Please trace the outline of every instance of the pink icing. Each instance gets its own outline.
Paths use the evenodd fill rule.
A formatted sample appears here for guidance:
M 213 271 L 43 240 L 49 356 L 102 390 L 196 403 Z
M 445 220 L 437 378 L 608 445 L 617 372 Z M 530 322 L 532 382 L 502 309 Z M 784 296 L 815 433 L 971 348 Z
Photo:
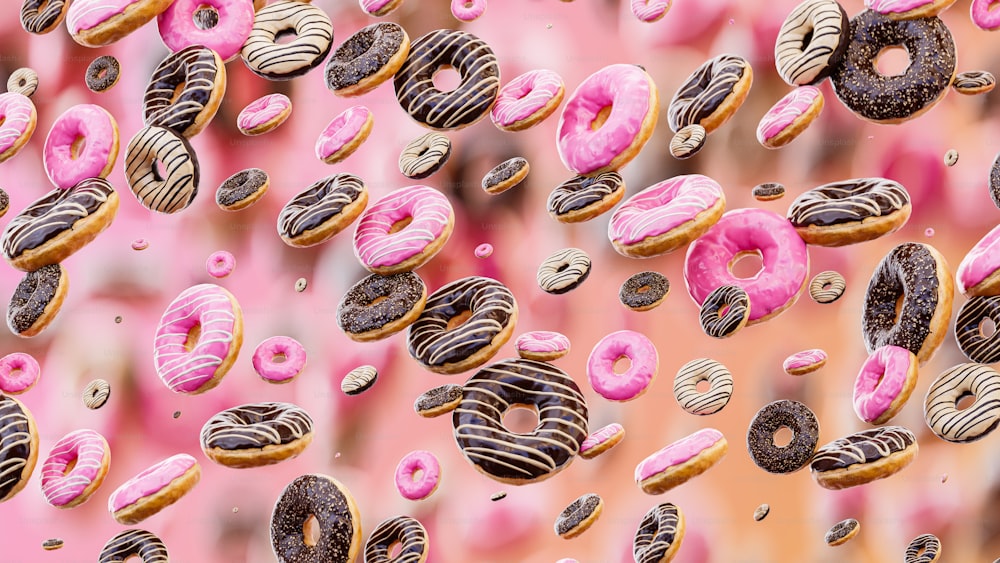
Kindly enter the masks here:
M 359 0 L 360 6 L 368 13 L 373 15 L 382 10 L 387 6 L 397 0 Z
M 131 247 L 133 250 L 140 251 L 148 248 L 149 244 L 148 240 L 143 238 L 132 240 Z
M 423 252 L 430 243 L 442 236 L 447 225 L 453 220 L 454 211 L 446 196 L 433 188 L 422 185 L 412 185 L 391 192 L 366 209 L 359 221 L 354 236 L 354 251 L 359 260 L 367 269 L 393 266 Z M 395 233 L 388 233 L 394 224 L 408 218 L 413 218 L 409 224 Z
M 797 297 L 804 285 L 808 273 L 809 259 L 806 245 L 789 221 L 785 217 L 764 209 L 746 208 L 726 212 L 717 224 L 689 246 L 684 265 L 684 278 L 690 296 L 699 306 L 712 291 L 724 285 L 736 285 L 744 289 L 750 298 L 751 308 L 749 318 L 751 323 L 789 306 Z M 738 253 L 760 251 L 762 267 L 752 278 L 738 278 L 731 273 L 728 265 Z
M 801 369 L 818 364 L 827 360 L 827 354 L 821 349 L 810 349 L 793 354 L 784 360 L 783 365 L 783 369 L 787 372 Z
M 372 114 L 368 108 L 359 105 L 349 108 L 336 116 L 327 126 L 320 135 L 315 146 L 315 155 L 323 161 L 331 156 L 357 137 Z
M 491 119 L 496 125 L 504 127 L 510 126 L 531 116 L 543 108 L 564 89 L 564 82 L 560 75 L 553 71 L 544 69 L 539 69 L 527 72 L 516 77 L 501 88 L 498 94 L 496 102 L 491 112 Z
M 997 225 L 975 244 L 959 264 L 956 273 L 956 279 L 958 290 L 968 296 L 969 289 L 981 283 L 1000 267 L 1000 225 Z
M 991 31 L 1000 28 L 1000 9 L 991 9 L 991 6 L 996 4 L 998 0 L 973 0 L 970 7 L 971 18 L 974 24 L 981 29 Z
M 266 95 L 251 102 L 237 115 L 237 125 L 241 132 L 247 133 L 272 122 L 275 128 L 287 119 L 288 113 L 281 117 L 291 106 L 291 100 L 286 96 L 279 93 Z
M 194 393 L 217 375 L 217 370 L 229 354 L 238 316 L 236 303 L 229 292 L 215 284 L 200 284 L 185 290 L 170 304 L 161 319 L 154 338 L 154 364 L 158 375 L 167 387 L 176 393 Z M 190 352 L 184 347 L 190 331 L 195 325 L 200 325 L 200 337 Z
M 781 98 L 763 117 L 759 123 L 757 130 L 757 139 L 762 145 L 786 129 L 803 116 L 817 100 L 822 98 L 822 92 L 814 86 L 799 86 Z
M 55 444 L 41 467 L 41 488 L 47 502 L 53 506 L 62 507 L 77 499 L 95 481 L 110 455 L 107 442 L 101 434 L 93 430 L 81 429 L 69 433 Z M 75 460 L 74 468 L 67 473 L 66 468 Z
M 667 446 L 649 456 L 637 465 L 635 472 L 635 481 L 641 482 L 670 468 L 681 464 L 693 458 L 723 439 L 723 434 L 718 430 L 711 428 L 707 428 L 698 431 Z
M 597 71 L 582 82 L 569 98 L 563 110 L 558 127 L 557 138 L 557 148 L 561 160 L 568 169 L 579 174 L 586 174 L 609 165 L 611 161 L 635 143 L 648 114 L 653 110 L 650 104 L 651 89 L 655 87 L 644 70 L 635 65 L 623 64 L 614 64 Z M 612 108 L 605 122 L 596 130 L 591 129 L 591 124 L 603 108 L 608 106 Z
M 451 13 L 459 20 L 465 22 L 473 21 L 482 15 L 488 6 L 486 0 L 451 0 Z
M 615 423 L 611 423 L 589 435 L 582 443 L 580 449 L 581 454 L 586 452 L 610 440 L 615 437 L 624 433 L 624 428 L 621 424 Z
M 478 258 L 487 258 L 492 255 L 494 249 L 492 245 L 488 243 L 483 243 L 476 247 L 474 251 L 474 255 Z
M 569 338 L 560 333 L 552 331 L 535 331 L 522 334 L 515 341 L 515 350 L 538 353 L 544 353 L 568 351 L 570 344 Z
M 37 381 L 40 375 L 40 367 L 36 359 L 28 353 L 16 352 L 0 358 L 0 391 L 9 394 L 20 394 L 31 388 Z
M 395 474 L 395 483 L 398 491 L 405 498 L 411 500 L 421 500 L 431 495 L 438 485 L 440 477 L 440 465 L 433 453 L 425 450 L 417 450 L 409 453 L 399 462 Z M 419 470 L 423 473 L 418 480 L 415 475 Z
M 127 7 L 141 2 L 143 0 L 74 0 L 70 4 L 66 14 L 66 25 L 70 33 L 75 35 L 84 30 L 89 30 L 124 12 Z
M 133 504 L 141 499 L 154 494 L 170 484 L 175 479 L 180 477 L 197 464 L 196 459 L 187 454 L 177 454 L 171 457 L 161 461 L 143 471 L 120 486 L 109 497 L 108 504 L 109 510 L 113 513 Z
M 274 336 L 263 341 L 256 348 L 252 357 L 252 363 L 257 374 L 267 382 L 282 383 L 290 381 L 300 374 L 305 366 L 307 358 L 305 348 L 295 339 L 284 336 Z M 275 362 L 274 357 L 282 354 L 285 359 L 281 362 Z
M 633 14 L 640 20 L 644 22 L 653 22 L 662 18 L 670 8 L 671 4 L 671 0 L 631 0 L 630 6 Z
M 609 334 L 596 344 L 589 357 L 587 365 L 588 378 L 594 390 L 604 398 L 615 401 L 626 401 L 636 398 L 645 391 L 657 373 L 658 365 L 658 353 L 651 340 L 643 334 L 628 330 L 623 330 Z M 622 374 L 616 374 L 613 368 L 616 361 L 624 356 L 632 363 Z
M 233 255 L 226 251 L 218 251 L 211 254 L 207 261 L 206 266 L 208 273 L 215 278 L 222 278 L 231 274 L 235 266 L 235 259 Z
M 881 14 L 896 14 L 911 11 L 933 3 L 938 0 L 865 0 L 865 7 Z
M 91 104 L 82 104 L 71 107 L 56 119 L 45 141 L 43 152 L 43 165 L 50 180 L 59 188 L 66 189 L 74 186 L 84 179 L 107 176 L 105 169 L 117 156 L 119 148 L 117 125 L 113 116 L 100 106 Z M 85 138 L 85 144 L 75 159 L 72 154 L 72 146 L 79 136 Z
M 853 405 L 856 414 L 864 421 L 871 422 L 883 415 L 904 387 L 909 369 L 916 359 L 912 352 L 902 347 L 888 345 L 877 349 L 863 363 L 854 385 Z
M 27 134 L 30 123 L 35 112 L 35 107 L 29 98 L 21 94 L 13 92 L 0 93 L 0 119 L 4 120 L 0 126 L 0 154 L 4 153 L 9 150 L 23 137 Z
M 245 0 L 176 0 L 162 13 L 157 16 L 157 24 L 160 35 L 165 45 L 174 53 L 192 45 L 203 45 L 217 52 L 223 61 L 227 61 L 239 54 L 251 31 L 254 21 L 253 3 Z M 218 24 L 208 29 L 201 29 L 194 23 L 193 14 L 204 5 L 214 8 L 218 14 Z
M 722 187 L 712 179 L 704 175 L 693 174 L 678 176 L 655 184 L 634 195 L 615 211 L 609 224 L 608 235 L 613 242 L 629 245 L 638 243 L 648 238 L 661 235 L 695 219 L 697 215 L 716 204 L 723 195 Z

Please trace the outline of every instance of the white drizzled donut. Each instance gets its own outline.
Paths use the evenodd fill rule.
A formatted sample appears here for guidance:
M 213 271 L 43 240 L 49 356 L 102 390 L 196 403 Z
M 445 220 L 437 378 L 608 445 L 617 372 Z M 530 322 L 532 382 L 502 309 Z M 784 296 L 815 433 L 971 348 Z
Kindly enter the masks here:
M 709 415 L 720 411 L 728 404 L 733 392 L 734 380 L 729 370 L 720 362 L 706 358 L 699 358 L 684 364 L 678 371 L 674 379 L 673 390 L 674 397 L 683 410 L 693 415 Z M 709 389 L 703 392 L 699 392 L 696 386 L 703 381 L 708 381 Z
M 680 546 L 685 533 L 685 519 L 683 513 L 678 506 L 668 502 L 655 506 L 646 513 L 639 525 L 633 540 L 633 553 L 636 563 L 658 563 L 672 560 Z
M 399 171 L 405 176 L 412 179 L 420 179 L 428 177 L 441 168 L 447 161 L 451 154 L 452 147 L 450 139 L 445 135 L 434 132 L 429 132 L 413 140 L 405 146 L 399 157 Z
M 142 205 L 148 209 L 163 213 L 174 213 L 182 210 L 189 206 L 197 194 L 200 177 L 200 170 L 195 151 L 184 137 L 167 128 L 159 127 L 146 127 L 138 132 L 131 140 L 126 151 L 125 163 L 126 167 L 126 178 L 131 189 Z M 161 167 L 162 176 L 156 172 L 154 165 L 158 161 Z
M 248 68 L 256 74 L 270 80 L 287 80 L 305 74 L 323 62 L 331 48 L 333 39 L 333 26 L 327 14 L 316 5 L 304 2 L 280 0 L 267 5 L 256 12 L 253 27 L 240 53 Z M 278 43 L 277 39 L 287 32 L 294 32 L 295 39 L 287 43 Z
M 780 29 L 775 44 L 775 64 L 781 78 L 791 85 L 804 85 L 817 83 L 830 74 L 842 56 L 848 44 L 847 38 L 848 18 L 843 8 L 834 0 L 807 0 L 798 5 L 787 17 Z
M 963 443 L 981 439 L 994 430 L 1000 422 L 1000 373 L 988 366 L 981 364 L 968 363 L 955 366 L 940 374 L 931 385 L 925 398 L 924 409 L 925 420 L 929 428 L 939 437 L 950 442 Z M 974 402 L 962 410 L 958 410 L 958 402 L 964 398 L 974 396 Z

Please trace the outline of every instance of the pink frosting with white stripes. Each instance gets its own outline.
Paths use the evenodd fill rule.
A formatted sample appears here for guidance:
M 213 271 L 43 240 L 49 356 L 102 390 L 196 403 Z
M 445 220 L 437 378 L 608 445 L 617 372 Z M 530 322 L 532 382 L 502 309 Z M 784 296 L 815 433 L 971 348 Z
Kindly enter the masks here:
M 828 356 L 824 350 L 820 349 L 809 349 L 793 354 L 784 360 L 783 365 L 783 369 L 787 372 L 804 369 L 826 361 Z
M 124 483 L 113 492 L 109 498 L 108 503 L 109 510 L 113 513 L 161 490 L 174 480 L 180 477 L 198 463 L 194 458 L 187 454 L 177 454 L 171 457 L 161 461 L 141 472 Z
M 638 464 L 635 470 L 635 481 L 641 482 L 674 466 L 679 465 L 693 458 L 714 445 L 724 438 L 721 432 L 712 428 L 706 428 L 696 432 L 673 443 L 652 454 Z
M 609 441 L 611 439 L 624 433 L 624 427 L 618 423 L 612 423 L 592 433 L 581 443 L 580 452 L 582 454 Z
M 141 2 L 143 0 L 73 0 L 70 4 L 66 14 L 66 22 L 67 28 L 71 34 L 76 34 L 83 30 L 89 30 L 124 12 L 127 7 Z
M 387 6 L 396 0 L 359 0 L 360 6 L 368 13 L 372 15 L 382 10 Z
M 192 45 L 202 45 L 216 51 L 223 61 L 227 61 L 239 54 L 252 29 L 254 21 L 253 3 L 246 0 L 174 0 L 166 10 L 157 16 L 158 31 L 165 45 L 174 53 Z M 214 8 L 218 15 L 218 23 L 211 28 L 202 29 L 194 23 L 194 14 L 203 6 Z
M 37 382 L 40 375 L 40 366 L 36 359 L 29 354 L 21 352 L 15 352 L 0 358 L 0 392 L 11 394 L 19 394 L 28 390 Z
M 909 369 L 917 360 L 914 354 L 905 348 L 888 345 L 875 350 L 862 365 L 854 385 L 853 404 L 855 412 L 863 421 L 871 422 L 883 415 L 904 388 Z
M 487 7 L 487 0 L 451 0 L 451 12 L 454 17 L 463 22 L 469 22 L 474 20 L 481 16 L 485 11 Z
M 442 236 L 448 224 L 453 221 L 454 211 L 447 197 L 436 189 L 422 185 L 414 185 L 395 190 L 368 207 L 359 220 L 354 236 L 354 251 L 359 260 L 367 269 L 389 267 L 401 263 L 424 251 L 431 242 Z M 389 233 L 394 224 L 408 218 L 413 219 L 410 223 L 395 233 Z
M 327 126 L 320 135 L 315 145 L 315 153 L 318 158 L 324 160 L 341 149 L 358 136 L 371 114 L 370 110 L 364 106 L 358 105 L 349 108 L 336 116 Z
M 110 462 L 110 452 L 106 439 L 99 433 L 93 430 L 83 429 L 71 432 L 56 442 L 41 468 L 41 490 L 47 502 L 55 507 L 62 507 L 72 502 L 84 502 L 78 499 L 90 485 L 99 479 L 103 480 L 102 470 L 106 462 Z M 73 468 L 67 472 L 69 465 L 75 462 Z
M 117 156 L 119 149 L 119 140 L 116 121 L 110 113 L 100 106 L 92 104 L 79 104 L 71 107 L 58 117 L 53 124 L 45 141 L 43 152 L 43 166 L 50 180 L 61 189 L 71 188 L 84 179 L 107 176 L 104 170 Z M 85 138 L 85 144 L 78 154 L 74 155 L 72 147 L 79 137 Z
M 287 115 L 279 120 L 279 117 L 291 107 L 291 100 L 286 96 L 279 93 L 273 93 L 254 100 L 241 110 L 237 117 L 237 126 L 243 132 L 251 131 L 270 123 L 275 122 L 272 128 L 278 126 L 287 119 Z
M 507 127 L 526 119 L 542 109 L 564 89 L 564 82 L 560 75 L 552 70 L 542 69 L 535 69 L 522 74 L 514 78 L 500 89 L 496 102 L 491 111 L 491 120 L 498 126 Z
M 865 7 L 881 14 L 897 14 L 911 11 L 933 3 L 938 0 L 865 0 Z
M 644 22 L 654 22 L 662 18 L 671 7 L 671 0 L 631 0 L 630 5 L 632 13 L 640 20 Z
M 688 222 L 714 205 L 724 196 L 722 187 L 715 181 L 709 177 L 697 174 L 679 176 L 662 181 L 639 192 L 631 197 L 615 211 L 609 224 L 608 234 L 611 241 L 627 245 L 636 244 L 650 237 L 659 236 Z
M 968 289 L 979 284 L 996 271 L 1000 266 L 1000 225 L 997 225 L 975 244 L 962 260 L 959 265 L 956 272 L 956 281 L 958 290 L 962 293 L 968 295 Z
M 802 117 L 818 99 L 822 97 L 822 92 L 814 86 L 800 86 L 791 91 L 774 104 L 759 122 L 756 133 L 758 141 L 763 144 L 786 129 Z
M 588 378 L 595 391 L 604 398 L 615 401 L 626 401 L 636 398 L 646 390 L 657 373 L 658 367 L 658 353 L 651 340 L 643 334 L 628 330 L 622 330 L 607 335 L 596 344 L 588 358 L 587 369 Z M 628 358 L 631 365 L 623 372 L 619 374 L 614 371 L 614 363 L 622 357 Z
M 991 31 L 1000 28 L 1000 9 L 991 9 L 991 5 L 995 5 L 997 0 L 973 0 L 970 7 L 970 13 L 973 23 L 981 29 Z
M 29 98 L 21 94 L 13 92 L 0 93 L 0 117 L 3 121 L 0 125 L 0 154 L 9 150 L 28 133 L 28 129 L 32 116 L 35 112 L 35 107 Z
M 568 351 L 570 344 L 569 338 L 560 333 L 551 331 L 535 331 L 522 334 L 515 341 L 515 346 L 516 350 L 536 353 L 542 353 L 563 352 Z

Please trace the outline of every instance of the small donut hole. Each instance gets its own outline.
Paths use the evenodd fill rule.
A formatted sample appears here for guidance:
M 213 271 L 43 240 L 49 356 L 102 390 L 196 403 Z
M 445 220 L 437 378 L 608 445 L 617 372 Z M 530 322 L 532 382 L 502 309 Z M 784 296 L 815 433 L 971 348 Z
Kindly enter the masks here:
M 158 159 L 154 159 L 150 164 L 150 169 L 155 181 L 160 182 L 165 181 L 165 176 L 161 169 L 161 163 Z
M 389 560 L 393 561 L 397 559 L 403 551 L 403 547 L 400 541 L 397 540 L 388 546 L 387 551 L 387 555 Z
M 976 398 L 975 395 L 969 392 L 967 392 L 959 396 L 957 400 L 956 399 L 955 407 L 957 411 L 962 411 L 970 407 L 974 403 Z
M 905 74 L 911 63 L 910 54 L 903 46 L 897 45 L 884 47 L 875 58 L 875 67 L 877 72 L 882 75 L 888 77 L 901 75 Z
M 0 127 L 1 125 L 2 127 L 6 120 L 6 116 L 4 115 L 2 116 L 0 116 Z
M 470 310 L 464 310 L 457 315 L 449 319 L 446 325 L 446 330 L 453 330 L 463 324 L 471 317 L 472 313 Z
M 763 268 L 762 256 L 760 250 L 754 250 L 750 251 L 742 251 L 736 254 L 730 261 L 728 265 L 729 271 L 733 276 L 739 279 L 750 279 L 754 278 L 760 273 Z
M 987 11 L 991 13 L 999 9 L 1000 9 L 1000 0 L 994 0 L 989 3 L 989 4 L 987 8 Z
M 17 83 L 18 87 L 25 87 L 27 84 L 27 79 L 23 77 L 19 79 Z
M 277 352 L 272 356 L 271 361 L 272 363 L 279 364 L 283 363 L 287 361 L 287 357 L 284 352 Z
M 636 293 L 641 295 L 642 294 L 646 293 L 652 289 L 649 285 L 643 285 L 636 290 Z
M 441 92 L 450 92 L 456 89 L 461 83 L 461 77 L 460 73 L 448 64 L 439 68 L 432 76 L 432 81 L 434 88 Z
M 78 159 L 85 149 L 87 144 L 85 137 L 81 135 L 77 135 L 73 141 L 70 146 L 70 156 L 72 160 Z
M 207 4 L 201 4 L 192 14 L 192 18 L 193 22 L 198 29 L 203 30 L 211 29 L 218 25 L 219 19 L 219 14 L 216 8 Z
M 413 220 L 413 216 L 408 216 L 394 222 L 389 229 L 388 234 L 393 234 L 400 231 L 408 226 Z
M 520 404 L 514 404 L 502 415 L 502 425 L 509 431 L 516 434 L 528 434 L 534 431 L 539 425 L 539 421 L 536 408 L 532 405 Z
M 424 475 L 424 468 L 417 468 L 411 475 L 411 481 L 418 482 L 422 480 Z
M 718 318 L 721 319 L 725 317 L 728 313 L 730 309 L 731 306 L 728 304 L 724 304 L 723 306 L 718 309 L 717 314 Z
M 77 457 L 72 457 L 68 462 L 65 467 L 63 471 L 63 476 L 69 475 L 77 465 L 78 459 Z
M 169 102 L 167 105 L 171 105 L 175 104 L 180 97 L 184 90 L 186 86 L 186 81 L 182 81 L 175 86 Z
M 590 125 L 591 130 L 597 130 L 604 125 L 608 118 L 612 109 L 612 105 L 602 107 L 598 112 L 593 120 Z
M 802 39 L 802 43 L 799 50 L 806 51 L 812 41 L 814 34 L 814 29 L 810 28 L 804 35 Z
M 201 327 L 200 323 L 195 323 L 188 331 L 186 339 L 184 345 L 184 347 L 187 352 L 191 352 L 195 346 L 199 339 L 201 334 Z
M 902 294 L 897 297 L 895 305 L 894 323 L 899 323 L 901 313 L 903 308 L 904 300 L 904 294 Z
M 293 28 L 290 28 L 281 30 L 275 35 L 273 43 L 279 45 L 290 44 L 298 39 L 298 35 Z
M 621 355 L 613 362 L 612 370 L 615 375 L 622 375 L 628 371 L 631 367 L 632 363 L 631 359 L 627 356 Z
M 321 530 L 319 522 L 315 515 L 310 514 L 303 524 L 303 539 L 305 544 L 310 547 L 315 547 L 318 543 L 321 537 Z
M 706 379 L 700 379 L 695 385 L 695 390 L 699 393 L 703 393 L 708 392 L 711 386 L 710 382 Z
M 776 431 L 772 437 L 772 442 L 775 447 L 782 448 L 787 447 L 791 442 L 794 435 L 793 431 L 787 426 L 782 426 Z
M 997 328 L 996 323 L 992 319 L 987 317 L 980 322 L 978 326 L 979 335 L 983 338 L 987 339 L 992 337 L 996 334 Z

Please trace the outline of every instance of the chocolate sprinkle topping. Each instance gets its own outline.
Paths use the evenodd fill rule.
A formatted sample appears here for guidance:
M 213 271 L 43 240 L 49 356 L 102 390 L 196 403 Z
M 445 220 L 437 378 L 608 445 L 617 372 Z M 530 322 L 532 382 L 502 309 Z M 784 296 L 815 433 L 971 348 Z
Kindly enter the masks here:
M 229 177 L 221 184 L 216 193 L 216 203 L 223 208 L 235 205 L 250 197 L 256 193 L 269 182 L 268 173 L 258 168 L 250 168 L 238 172 Z
M 752 189 L 752 196 L 758 200 L 763 201 L 768 201 L 780 198 L 785 195 L 785 187 L 779 183 L 763 183 L 756 186 Z
M 42 547 L 45 550 L 54 550 L 62 548 L 64 545 L 64 540 L 57 538 L 52 538 L 44 541 L 43 540 Z
M 663 275 L 653 271 L 644 271 L 636 274 L 627 279 L 620 288 L 619 297 L 621 303 L 629 309 L 638 310 L 645 310 L 654 306 L 660 302 L 668 295 L 670 288 L 669 280 Z
M 85 80 L 88 89 L 94 92 L 102 92 L 112 87 L 118 82 L 120 74 L 120 63 L 116 58 L 110 55 L 104 55 L 96 58 L 90 63 L 86 71 Z
M 18 285 L 10 302 L 7 318 L 8 325 L 15 334 L 21 334 L 29 330 L 45 313 L 47 308 L 57 293 L 59 285 L 65 281 L 65 274 L 59 263 L 41 267 L 37 270 L 27 273 Z
M 454 384 L 446 384 L 428 390 L 417 398 L 414 404 L 414 411 L 423 416 L 428 416 L 428 412 L 433 412 L 435 416 L 449 412 L 457 407 L 462 398 L 462 386 Z M 443 409 L 447 405 L 451 405 L 452 409 Z
M 561 536 L 569 534 L 590 518 L 595 511 L 599 510 L 603 503 L 602 499 L 599 495 L 592 493 L 588 493 L 578 498 L 565 508 L 556 519 L 554 528 L 556 533 Z
M 8 211 L 10 201 L 8 193 L 2 189 L 0 189 L 0 218 Z
M 337 314 L 338 326 L 348 334 L 362 334 L 377 330 L 394 321 L 401 319 L 416 306 L 426 292 L 426 286 L 420 277 L 411 271 L 387 275 L 372 274 L 359 281 L 346 292 L 339 304 Z
M 993 163 L 990 171 L 989 180 L 990 196 L 995 205 L 1000 209 L 1000 153 L 998 153 Z
M 355 510 L 351 510 L 353 503 L 349 491 L 333 478 L 317 474 L 307 474 L 299 477 L 286 486 L 274 507 L 270 528 L 272 548 L 279 561 L 300 562 L 347 563 L 354 558 L 349 558 L 350 548 L 360 541 L 360 522 L 355 521 Z M 303 528 L 306 521 L 311 515 L 317 519 L 321 531 L 318 542 L 313 547 L 305 543 Z
M 927 246 L 919 243 L 902 243 L 885 256 L 874 272 L 867 289 L 862 314 L 863 321 L 862 333 L 869 353 L 885 345 L 893 345 L 905 348 L 919 356 L 922 347 L 930 334 L 930 325 L 939 301 L 939 280 L 937 274 L 937 261 Z M 897 316 L 897 301 L 902 296 L 902 306 Z
M 399 24 L 391 22 L 380 22 L 363 28 L 347 39 L 334 51 L 325 68 L 326 84 L 329 89 L 335 91 L 353 86 L 374 75 L 389 63 L 391 58 L 397 54 L 404 41 L 408 41 L 407 34 Z
M 805 404 L 790 400 L 778 400 L 766 405 L 759 410 L 750 423 L 747 436 L 747 448 L 754 463 L 767 472 L 780 474 L 789 473 L 799 470 L 809 462 L 817 446 L 819 435 L 819 423 L 814 413 Z M 791 441 L 786 446 L 777 446 L 774 442 L 775 434 L 783 427 L 789 428 L 793 433 Z
M 853 518 L 849 518 L 835 524 L 825 535 L 825 542 L 830 545 L 839 545 L 845 542 L 856 533 L 860 525 L 858 521 Z
M 486 174 L 482 180 L 482 188 L 486 191 L 493 194 L 500 193 L 496 191 L 496 186 L 511 179 L 523 169 L 529 165 L 527 160 L 522 157 L 514 157 L 503 162 L 492 169 Z

